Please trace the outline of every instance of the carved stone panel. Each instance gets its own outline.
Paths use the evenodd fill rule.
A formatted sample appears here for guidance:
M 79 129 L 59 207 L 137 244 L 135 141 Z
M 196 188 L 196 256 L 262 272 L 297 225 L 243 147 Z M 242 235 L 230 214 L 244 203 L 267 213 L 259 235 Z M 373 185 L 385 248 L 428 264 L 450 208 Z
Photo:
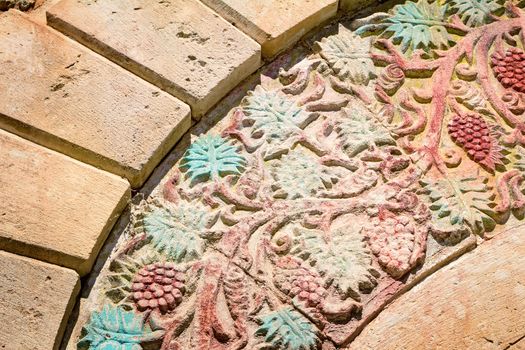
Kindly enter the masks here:
M 275 349 L 298 350 L 337 349 L 346 347 L 386 304 L 449 261 L 506 228 L 516 226 L 525 214 L 525 199 L 523 195 L 525 127 L 523 28 L 525 13 L 513 2 L 463 0 L 435 1 L 403 2 L 385 13 L 354 21 L 350 27 L 340 25 L 337 33 L 319 40 L 312 54 L 274 79 L 266 78 L 226 116 L 226 122 L 194 140 L 159 189 L 135 207 L 129 233 L 117 247 L 97 289 L 96 305 L 79 341 L 80 349 L 229 349 Z

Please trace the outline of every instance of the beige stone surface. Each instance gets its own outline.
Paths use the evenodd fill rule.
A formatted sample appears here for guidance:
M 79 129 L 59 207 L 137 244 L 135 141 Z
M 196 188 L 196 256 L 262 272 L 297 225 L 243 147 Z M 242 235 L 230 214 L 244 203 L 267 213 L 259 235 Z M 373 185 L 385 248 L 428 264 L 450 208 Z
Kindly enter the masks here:
M 524 227 L 510 230 L 485 243 L 448 266 L 438 271 L 398 299 L 380 314 L 374 321 L 370 323 L 351 345 L 349 349 L 364 350 L 373 349 L 420 350 L 429 349 L 463 350 L 506 349 L 513 345 L 519 350 L 519 342 L 525 335 L 525 242 Z
M 189 127 L 191 120 L 188 106 L 180 101 L 46 26 L 32 22 L 24 15 L 14 10 L 0 15 L 0 90 L 2 94 L 0 101 L 0 127 L 90 164 L 128 178 L 134 188 L 140 186 L 162 158 Z
M 216 103 L 243 79 L 260 67 L 260 46 L 208 8 L 196 0 L 153 1 L 141 0 L 63 0 L 48 11 L 48 24 L 68 35 L 191 105 L 193 116 L 200 116 Z
M 336 14 L 338 2 L 337 0 L 267 0 L 263 1 L 257 0 L 201 0 L 240 29 L 259 42 L 262 47 L 263 56 L 270 57 L 285 49 L 294 43 L 310 30 Z
M 45 350 L 58 349 L 64 329 L 66 323 L 80 288 L 78 275 L 72 270 L 8 253 L 0 250 L 0 350 Z
M 364 8 L 367 6 L 376 4 L 380 2 L 381 1 L 375 0 L 339 0 L 340 7 L 342 10 L 349 11 L 356 11 Z
M 101 246 L 120 213 L 127 204 L 130 197 L 129 184 L 119 177 L 84 164 L 58 153 L 49 150 L 0 129 L 0 249 L 31 257 L 75 269 L 82 275 L 88 273 Z

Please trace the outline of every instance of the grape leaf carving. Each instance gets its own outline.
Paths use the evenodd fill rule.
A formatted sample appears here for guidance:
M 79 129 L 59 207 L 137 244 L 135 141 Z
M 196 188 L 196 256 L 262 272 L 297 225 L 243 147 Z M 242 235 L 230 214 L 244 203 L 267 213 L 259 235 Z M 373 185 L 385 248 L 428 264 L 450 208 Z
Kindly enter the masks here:
M 339 136 L 339 141 L 343 150 L 351 157 L 353 157 L 372 146 L 393 145 L 397 144 L 386 128 L 385 128 L 377 121 L 373 117 L 368 110 L 357 104 L 355 104 L 350 107 L 343 109 L 343 115 L 346 117 L 337 122 L 335 129 Z
M 489 20 L 491 14 L 501 8 L 501 5 L 496 2 L 496 0 L 451 0 L 452 8 L 456 10 L 458 14 L 466 25 L 474 27 L 479 26 L 483 24 Z
M 265 159 L 268 160 L 286 152 L 293 145 L 289 143 L 290 140 L 294 141 L 294 136 L 302 135 L 303 129 L 315 119 L 319 116 L 315 113 L 306 112 L 303 108 L 298 107 L 296 103 L 286 98 L 283 94 L 276 91 L 267 91 L 259 86 L 243 100 L 243 111 L 245 115 L 242 125 L 250 125 L 251 132 L 250 136 L 254 139 L 261 139 L 265 141 L 267 145 L 265 153 Z
M 186 168 L 192 182 L 198 178 L 216 179 L 227 174 L 239 174 L 245 163 L 245 159 L 239 154 L 236 147 L 232 145 L 225 139 L 216 135 L 206 135 L 201 137 L 189 147 L 182 160 L 181 167 Z
M 426 51 L 432 46 L 437 48 L 449 46 L 450 37 L 445 26 L 447 19 L 447 5 L 442 6 L 436 1 L 429 3 L 428 0 L 420 0 L 417 4 L 409 0 L 405 4 L 397 5 L 393 8 L 393 14 L 384 20 L 381 27 L 383 28 L 385 33 L 390 33 L 392 42 L 400 42 L 401 49 L 404 53 L 411 47 L 413 51 L 420 48 Z M 355 32 L 358 34 L 362 34 L 372 29 L 376 25 L 364 25 Z
M 370 57 L 371 43 L 371 38 L 361 38 L 340 24 L 338 34 L 323 39 L 318 44 L 321 49 L 320 55 L 327 60 L 330 66 L 341 80 L 348 80 L 352 83 L 357 84 L 368 85 L 369 81 L 376 75 L 374 63 Z
M 197 206 L 192 206 L 186 203 L 181 202 L 176 209 L 168 208 L 156 208 L 145 216 L 144 221 L 144 228 L 149 237 L 154 248 L 176 262 L 186 262 L 197 259 L 203 252 L 202 239 L 199 235 L 203 232 L 205 227 L 210 225 L 214 218 L 205 211 Z
M 446 239 L 448 234 L 453 234 L 457 232 L 470 232 L 476 234 L 481 234 L 486 231 L 493 229 L 496 223 L 493 218 L 494 212 L 494 195 L 491 187 L 487 185 L 488 178 L 476 176 L 464 177 L 434 180 L 420 180 L 420 184 L 424 187 L 422 193 L 426 194 L 429 201 L 429 207 L 432 212 L 433 219 L 431 225 L 434 232 Z
M 105 305 L 101 311 L 93 311 L 89 321 L 83 328 L 85 335 L 78 343 L 78 349 L 102 350 L 106 349 L 123 350 L 142 350 L 141 342 L 150 342 L 161 338 L 164 334 L 164 330 L 152 330 L 145 325 L 145 316 L 131 311 L 125 311 L 118 307 L 113 307 L 109 305 Z
M 347 231 L 342 228 L 338 228 L 330 232 L 330 237 L 327 241 L 323 232 L 299 227 L 294 227 L 294 245 L 290 252 L 307 262 L 318 271 L 325 280 L 325 285 L 335 287 L 343 296 L 350 296 L 359 300 L 359 291 L 364 292 L 372 290 L 377 284 L 374 276 L 378 273 L 371 267 L 372 261 L 371 254 L 358 231 Z
M 330 171 L 328 167 L 325 167 L 317 161 L 317 159 L 303 151 L 297 150 L 293 150 L 288 155 L 284 155 L 280 160 L 272 165 L 272 174 L 275 180 L 274 184 L 271 185 L 274 192 L 274 197 L 291 199 L 304 198 L 315 196 L 320 191 L 332 188 L 332 186 L 337 179 Z M 302 185 L 297 187 L 297 178 L 301 179 Z
M 269 345 L 263 348 L 267 349 L 298 350 L 318 350 L 320 345 L 320 340 L 318 336 L 318 330 L 310 321 L 297 311 L 290 307 L 285 308 L 271 312 L 259 318 L 261 324 L 256 331 L 256 335 L 264 337 L 264 341 Z

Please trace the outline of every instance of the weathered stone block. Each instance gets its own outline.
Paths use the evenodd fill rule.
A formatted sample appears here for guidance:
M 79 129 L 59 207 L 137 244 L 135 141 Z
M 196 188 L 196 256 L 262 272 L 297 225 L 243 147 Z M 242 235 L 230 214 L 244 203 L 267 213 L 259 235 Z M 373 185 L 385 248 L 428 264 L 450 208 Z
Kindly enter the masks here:
M 260 64 L 260 46 L 198 1 L 194 0 L 161 1 L 127 0 L 79 1 L 73 0 L 63 0 L 48 11 L 48 24 L 68 35 L 189 104 L 194 116 L 200 116 L 216 103 L 243 79 L 256 70 Z
M 270 57 L 287 48 L 298 40 L 307 32 L 336 14 L 338 0 L 323 0 L 319 1 L 309 0 L 304 1 L 286 0 L 201 0 L 206 4 L 261 44 L 263 56 Z
M 72 270 L 8 253 L 0 250 L 0 348 L 8 350 L 58 350 L 64 329 L 80 288 L 78 275 Z
M 130 198 L 129 184 L 123 179 L 81 163 L 61 154 L 49 150 L 1 130 L 0 132 L 0 249 L 35 258 L 74 269 L 82 275 L 89 272 L 95 258 L 109 231 Z
M 134 187 L 140 186 L 162 158 L 188 128 L 191 122 L 188 106 L 166 93 L 136 77 L 49 28 L 31 21 L 24 15 L 15 11 L 10 11 L 0 16 L 0 89 L 3 97 L 0 101 L 0 126 L 19 135 L 93 165 L 127 178 Z
M 349 349 L 369 350 L 376 349 L 435 349 L 439 348 L 455 350 L 466 349 L 506 349 L 523 337 L 525 326 L 525 287 L 523 283 L 525 279 L 525 237 L 522 227 L 508 231 L 485 243 L 472 252 L 437 272 L 390 305 L 356 338 Z

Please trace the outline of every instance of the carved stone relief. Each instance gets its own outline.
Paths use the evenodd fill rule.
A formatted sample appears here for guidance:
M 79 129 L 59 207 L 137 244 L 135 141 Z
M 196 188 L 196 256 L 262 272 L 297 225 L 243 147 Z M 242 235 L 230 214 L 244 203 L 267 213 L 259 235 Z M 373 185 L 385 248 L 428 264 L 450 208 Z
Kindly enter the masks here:
M 113 350 L 164 349 L 268 349 L 307 350 L 344 348 L 390 300 L 451 257 L 471 248 L 476 239 L 486 239 L 524 218 L 525 204 L 523 192 L 525 132 L 525 59 L 523 31 L 525 15 L 518 2 L 489 0 L 422 0 L 395 5 L 389 12 L 354 21 L 352 30 L 340 25 L 338 33 L 318 41 L 316 52 L 288 70 L 282 70 L 277 80 L 265 80 L 229 113 L 226 128 L 195 138 L 161 190 L 135 207 L 130 237 L 116 248 L 98 295 L 100 308 L 93 311 L 79 342 L 79 349 Z

